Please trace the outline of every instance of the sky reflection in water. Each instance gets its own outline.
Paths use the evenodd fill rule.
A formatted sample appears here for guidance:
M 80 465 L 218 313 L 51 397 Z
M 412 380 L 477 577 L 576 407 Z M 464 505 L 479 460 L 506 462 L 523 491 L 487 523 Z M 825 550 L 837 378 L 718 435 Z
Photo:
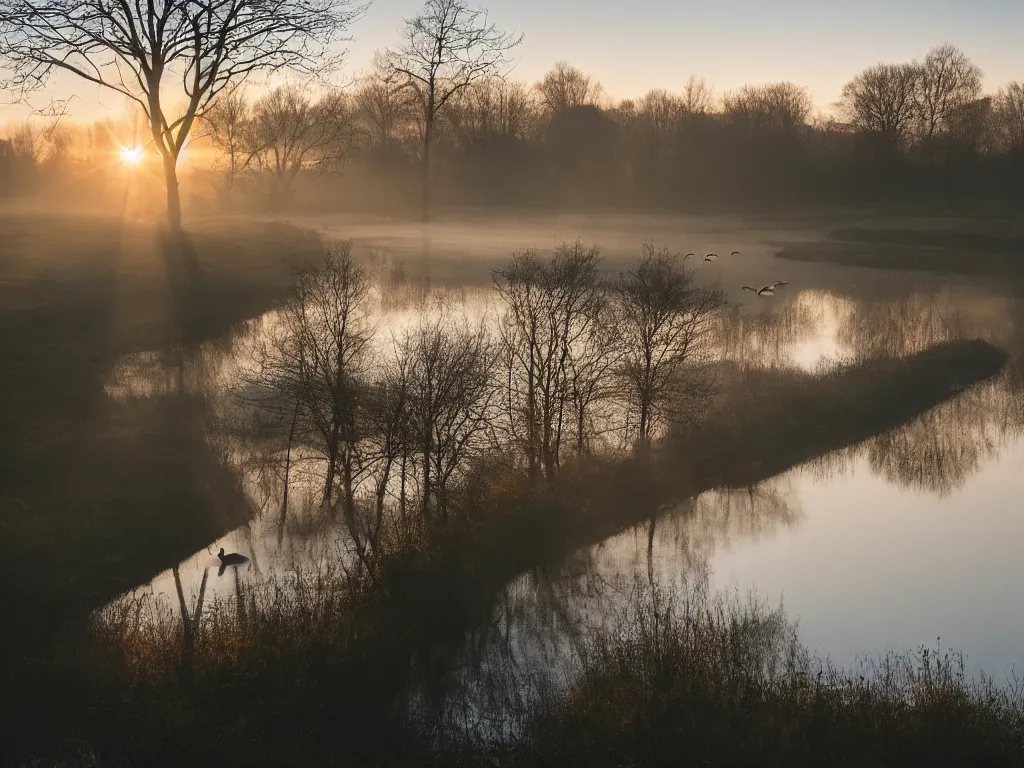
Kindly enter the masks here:
M 1020 567 L 1019 547 L 1024 538 L 1024 517 L 1019 513 L 1024 419 L 1015 356 L 1006 373 L 925 414 L 907 426 L 790 471 L 755 488 L 710 492 L 659 519 L 651 539 L 648 525 L 627 531 L 581 553 L 553 571 L 524 574 L 497 597 L 491 627 L 469 641 L 465 658 L 529 668 L 568 665 L 574 640 L 581 631 L 621 611 L 634 580 L 652 575 L 663 583 L 708 570 L 713 587 L 757 594 L 773 606 L 782 600 L 788 615 L 800 623 L 802 637 L 811 650 L 848 665 L 859 655 L 915 648 L 942 638 L 942 646 L 964 649 L 970 662 L 999 677 L 1024 658 L 1024 568 Z M 1009 299 L 975 291 L 953 295 L 947 291 L 911 293 L 896 300 L 857 301 L 822 290 L 795 290 L 762 314 L 748 305 L 740 332 L 723 342 L 724 357 L 813 370 L 824 361 L 882 354 L 904 355 L 949 338 L 982 337 L 1015 350 L 1017 318 L 1023 309 Z M 316 537 L 293 526 L 279 546 L 273 495 L 251 474 L 244 477 L 248 494 L 268 512 L 179 565 L 184 594 L 196 595 L 204 569 L 210 569 L 206 600 L 231 600 L 237 579 L 345 556 L 341 528 Z M 107 392 L 114 397 L 222 388 L 243 345 L 221 343 L 177 361 L 171 352 L 133 358 L 111 377 Z M 216 551 L 220 547 L 252 556 L 249 564 L 218 577 Z M 169 606 L 176 606 L 174 575 L 168 569 L 142 589 L 165 595 Z

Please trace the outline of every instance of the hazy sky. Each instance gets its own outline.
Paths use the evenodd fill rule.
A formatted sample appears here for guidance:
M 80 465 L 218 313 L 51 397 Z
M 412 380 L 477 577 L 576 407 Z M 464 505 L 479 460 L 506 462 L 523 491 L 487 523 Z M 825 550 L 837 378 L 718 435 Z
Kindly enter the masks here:
M 853 3 L 828 0 L 719 0 L 710 3 L 673 0 L 484 0 L 496 25 L 525 32 L 514 76 L 535 81 L 558 59 L 565 59 L 599 79 L 613 97 L 635 96 L 654 86 L 677 91 L 690 73 L 703 74 L 720 92 L 753 81 L 790 80 L 809 86 L 819 107 L 836 101 L 843 83 L 870 63 L 920 58 L 931 46 L 947 41 L 957 44 L 986 72 L 986 86 L 994 88 L 1008 80 L 1024 79 L 1024 2 L 1020 0 L 862 0 Z M 416 14 L 419 0 L 378 0 L 353 30 L 350 65 L 353 70 L 364 67 L 374 48 L 390 43 L 402 18 Z
M 751 83 L 788 79 L 809 87 L 818 108 L 826 108 L 837 99 L 843 83 L 870 63 L 920 58 L 931 46 L 947 41 L 957 44 L 986 72 L 985 88 L 994 89 L 1008 80 L 1024 78 L 1024 0 L 864 0 L 840 3 L 833 0 L 718 0 L 714 3 L 668 0 L 483 0 L 497 26 L 526 33 L 512 76 L 534 82 L 559 59 L 565 59 L 600 80 L 611 97 L 637 96 L 653 86 L 677 91 L 691 73 L 705 76 L 718 92 Z M 369 67 L 374 49 L 393 43 L 403 18 L 415 15 L 423 0 L 376 0 L 363 18 L 352 27 L 348 75 L 355 75 Z M 74 114 L 94 113 L 97 89 L 75 85 L 80 97 Z M 108 110 L 121 108 L 115 96 L 102 99 Z M 0 121 L 14 112 L 0 107 Z

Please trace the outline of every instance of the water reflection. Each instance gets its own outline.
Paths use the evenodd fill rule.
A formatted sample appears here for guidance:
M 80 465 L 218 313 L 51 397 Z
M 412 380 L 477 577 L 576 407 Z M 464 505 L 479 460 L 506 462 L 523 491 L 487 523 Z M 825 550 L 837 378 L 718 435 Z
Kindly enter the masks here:
M 555 567 L 524 573 L 496 596 L 490 613 L 443 665 L 445 675 L 426 677 L 416 696 L 419 708 L 445 708 L 460 701 L 460 716 L 499 729 L 516 727 L 500 714 L 522 711 L 521 702 L 543 679 L 571 679 L 576 647 L 588 633 L 628 611 L 637 578 L 660 584 L 686 582 L 714 573 L 717 587 L 757 588 L 771 600 L 797 595 L 788 605 L 808 627 L 811 646 L 849 662 L 856 653 L 931 641 L 949 625 L 978 647 L 980 636 L 1000 637 L 1001 648 L 976 651 L 991 671 L 1024 656 L 1024 615 L 1007 609 L 998 620 L 962 607 L 963 595 L 1003 595 L 1024 586 L 1020 572 L 980 567 L 990 557 L 1006 566 L 1006 543 L 1023 532 L 1011 504 L 1020 491 L 1012 467 L 1000 459 L 1021 454 L 1024 413 L 1018 345 L 1024 302 L 946 288 L 936 291 L 911 290 L 900 297 L 867 300 L 816 289 L 794 290 L 763 310 L 738 312 L 720 331 L 720 359 L 743 365 L 811 370 L 838 360 L 907 356 L 942 341 L 980 337 L 1008 347 L 1016 353 L 1006 372 L 923 414 L 906 425 L 845 450 L 834 452 L 755 487 L 706 493 L 645 524 L 579 552 Z M 255 341 L 277 322 L 272 313 L 241 328 L 230 339 L 192 349 L 180 348 L 128 358 L 111 375 L 106 392 L 115 399 L 201 393 L 212 415 L 206 439 L 235 471 L 257 514 L 251 522 L 154 578 L 150 588 L 178 607 L 185 639 L 211 599 L 242 608 L 237 596 L 246 580 L 277 574 L 283 582 L 295 568 L 352 562 L 352 542 L 344 525 L 325 517 L 317 502 L 317 457 L 301 451 L 286 459 L 282 444 L 248 441 L 238 425 L 237 383 Z M 407 322 L 427 289 L 403 278 L 385 304 L 396 328 Z M 985 535 L 968 556 L 962 551 L 964 516 L 983 503 Z M 217 547 L 249 554 L 250 563 L 212 577 Z M 936 550 L 927 557 L 911 544 L 939 523 L 949 525 L 950 534 L 930 539 Z M 477 318 L 488 315 L 486 294 L 465 292 L 459 298 Z M 963 584 L 935 576 L 948 563 L 959 563 Z M 937 606 L 925 619 L 900 594 Z M 1000 491 L 995 495 L 971 480 L 981 476 Z M 859 518 L 850 501 L 864 505 Z M 963 631 L 973 620 L 977 632 Z

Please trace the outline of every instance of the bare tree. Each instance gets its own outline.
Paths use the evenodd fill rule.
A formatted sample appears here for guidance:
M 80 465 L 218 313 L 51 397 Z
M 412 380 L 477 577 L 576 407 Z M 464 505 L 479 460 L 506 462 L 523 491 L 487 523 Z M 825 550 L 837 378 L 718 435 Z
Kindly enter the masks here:
M 919 110 L 917 98 L 920 66 L 915 64 L 904 64 L 890 65 L 883 64 L 869 67 L 843 87 L 840 106 L 849 121 L 862 132 L 883 137 L 896 146 L 904 144 L 912 133 Z
M 350 153 L 356 140 L 354 113 L 345 94 L 336 91 L 326 94 L 319 101 L 313 102 L 300 87 L 292 85 L 278 88 L 257 101 L 253 107 L 251 141 L 255 147 L 255 163 L 269 175 L 272 199 L 276 207 L 288 203 L 300 171 L 333 168 Z
M 1012 82 L 999 91 L 994 101 L 993 108 L 993 123 L 1000 149 L 1009 152 L 1015 151 L 1020 152 L 1024 151 L 1024 82 Z
M 786 82 L 759 85 L 748 85 L 733 93 L 723 96 L 723 108 L 726 119 L 745 128 L 752 133 L 765 132 L 780 134 L 791 134 L 805 125 L 810 114 L 812 105 L 811 97 L 806 88 Z
M 406 340 L 410 357 L 409 376 L 409 408 L 412 439 L 419 455 L 422 512 L 425 522 L 432 523 L 435 510 L 443 520 L 448 514 L 448 493 L 451 481 L 483 448 L 482 440 L 493 417 L 493 403 L 496 391 L 491 373 L 494 357 L 492 345 L 484 326 L 474 327 L 465 319 L 457 322 L 443 309 L 434 316 L 423 315 Z
M 380 362 L 380 373 L 370 393 L 368 412 L 371 423 L 371 433 L 376 445 L 374 486 L 375 506 L 374 520 L 370 532 L 370 544 L 375 551 L 378 547 L 385 516 L 385 504 L 397 465 L 399 486 L 398 491 L 399 507 L 403 523 L 406 515 L 406 490 L 410 452 L 415 449 L 412 438 L 411 407 L 410 399 L 412 358 L 409 337 L 396 340 L 391 353 Z
M 542 105 L 550 114 L 560 114 L 570 109 L 596 105 L 603 92 L 602 85 L 565 61 L 558 61 L 554 67 L 535 87 L 540 96 Z
M 973 152 L 981 152 L 991 148 L 994 140 L 994 128 L 992 119 L 993 101 L 992 97 L 983 97 L 965 103 L 949 110 L 943 120 L 943 137 L 963 149 L 967 149 Z
M 684 87 L 682 96 L 683 106 L 688 114 L 703 115 L 711 113 L 714 102 L 714 91 L 704 78 L 691 74 Z
M 430 220 L 431 151 L 436 119 L 449 101 L 458 93 L 480 79 L 498 74 L 508 61 L 507 56 L 522 40 L 522 36 L 500 32 L 488 19 L 485 10 L 470 8 L 465 0 L 427 0 L 420 15 L 406 21 L 402 33 L 402 42 L 397 48 L 386 50 L 385 59 L 390 71 L 401 77 L 405 85 L 415 93 L 423 118 L 423 220 Z
M 355 100 L 373 146 L 385 146 L 403 137 L 406 128 L 410 122 L 415 106 L 405 82 L 383 64 L 377 71 L 362 79 L 355 93 Z
M 953 115 L 980 97 L 982 72 L 969 58 L 953 45 L 945 44 L 930 50 L 920 68 L 917 83 L 917 98 L 922 138 L 932 138 L 938 131 L 948 128 Z
M 30 121 L 25 121 L 14 128 L 9 134 L 10 145 L 15 155 L 25 161 L 36 166 L 42 159 L 44 154 L 45 138 L 42 129 Z
M 635 105 L 635 114 L 650 130 L 656 137 L 666 137 L 678 130 L 682 119 L 687 113 L 687 108 L 683 99 L 668 92 L 663 89 L 653 89 L 638 100 Z
M 507 140 L 524 140 L 533 135 L 536 123 L 534 103 L 529 90 L 523 83 L 498 77 L 491 77 L 479 81 L 451 102 L 446 117 L 461 142 L 465 143 L 496 138 Z
M 614 286 L 618 330 L 620 335 L 622 360 L 619 379 L 636 425 L 637 443 L 645 451 L 657 428 L 671 413 L 680 398 L 688 393 L 687 368 L 704 359 L 714 316 L 726 304 L 720 289 L 694 285 L 693 272 L 685 267 L 680 257 L 646 242 L 636 265 L 620 275 Z
M 167 0 L 142 4 L 101 0 L 0 0 L 0 56 L 8 61 L 11 69 L 2 86 L 23 94 L 44 88 L 53 72 L 62 71 L 121 94 L 137 103 L 146 114 L 154 145 L 161 158 L 166 182 L 168 222 L 172 228 L 180 227 L 181 215 L 177 173 L 177 160 L 195 124 L 219 93 L 254 73 L 287 69 L 311 73 L 323 64 L 326 47 L 336 42 L 362 9 L 344 0 Z M 184 104 L 177 116 L 168 112 L 169 105 L 180 101 Z
M 614 309 L 610 303 L 606 292 L 603 288 L 592 295 L 586 309 L 586 323 L 572 345 L 567 365 L 567 384 L 574 421 L 573 427 L 576 456 L 581 457 L 589 453 L 592 439 L 608 429 L 610 413 L 598 410 L 601 404 L 611 400 L 615 396 L 614 373 L 620 364 L 618 347 L 608 342 L 616 337 Z
M 249 104 L 242 89 L 236 89 L 229 92 L 223 92 L 203 115 L 204 122 L 209 126 L 211 141 L 223 156 L 223 168 L 224 178 L 221 193 L 222 206 L 229 207 L 238 176 L 250 166 L 255 154 L 255 150 L 251 128 Z
M 307 269 L 297 275 L 292 298 L 281 315 L 288 339 L 285 366 L 293 372 L 295 393 L 301 411 L 311 424 L 323 448 L 327 466 L 323 495 L 326 503 L 331 504 L 337 480 L 341 480 L 343 513 L 351 531 L 356 533 L 355 491 L 366 470 L 361 454 L 361 442 L 365 434 L 364 417 L 367 372 L 370 361 L 369 346 L 374 330 L 370 322 L 368 302 L 370 283 L 363 268 L 352 257 L 350 243 L 332 245 L 320 267 Z
M 531 251 L 515 254 L 507 264 L 495 271 L 494 280 L 502 302 L 502 312 L 499 325 L 506 367 L 507 383 L 505 411 L 513 437 L 524 449 L 532 477 L 542 471 L 549 478 L 557 474 L 560 465 L 562 438 L 578 424 L 585 423 L 586 407 L 598 393 L 595 375 L 599 368 L 593 359 L 596 327 L 604 300 L 598 274 L 600 251 L 578 242 L 560 245 L 549 259 Z M 575 424 L 571 418 L 574 401 L 580 407 Z

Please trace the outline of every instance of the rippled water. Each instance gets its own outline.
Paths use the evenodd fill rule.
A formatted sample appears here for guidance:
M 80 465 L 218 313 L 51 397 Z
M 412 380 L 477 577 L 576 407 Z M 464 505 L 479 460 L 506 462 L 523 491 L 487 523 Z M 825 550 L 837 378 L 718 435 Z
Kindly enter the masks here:
M 491 622 L 467 641 L 466 655 L 479 664 L 520 669 L 567 666 L 580 631 L 627 609 L 631 584 L 646 577 L 669 582 L 707 571 L 715 588 L 756 593 L 771 604 L 781 601 L 810 649 L 847 665 L 859 657 L 936 643 L 966 651 L 969 665 L 999 676 L 1024 662 L 1024 568 L 1020 554 L 1024 531 L 1020 500 L 1024 491 L 1024 397 L 1015 354 L 1006 373 L 919 417 L 912 423 L 847 450 L 825 456 L 752 488 L 708 492 L 650 523 L 583 550 L 560 567 L 522 575 L 497 596 Z M 992 285 L 951 286 L 942 280 L 835 268 L 771 301 L 752 300 L 729 285 L 731 299 L 743 301 L 740 330 L 722 339 L 722 357 L 812 370 L 827 361 L 881 355 L 906 355 L 948 338 L 982 337 L 1016 350 L 1024 305 Z M 300 511 L 281 540 L 275 514 L 277 485 L 233 455 L 251 501 L 263 512 L 249 525 L 225 536 L 141 588 L 164 596 L 174 606 L 178 579 L 185 595 L 194 595 L 207 571 L 207 595 L 230 601 L 239 579 L 346 556 L 341 528 L 316 536 L 302 529 Z M 230 344 L 210 345 L 191 353 L 166 352 L 132 358 L 112 374 L 107 393 L 114 397 L 148 396 L 164 391 L 205 391 L 212 411 L 227 407 L 217 396 L 244 357 L 244 335 Z M 249 554 L 249 564 L 218 576 L 216 552 L 219 547 Z M 772 275 L 788 268 L 760 252 L 749 256 L 750 270 Z M 486 314 L 477 292 L 462 300 L 482 317 Z M 271 315 L 251 325 L 249 334 L 274 321 Z M 733 279 L 718 272 L 708 279 Z

